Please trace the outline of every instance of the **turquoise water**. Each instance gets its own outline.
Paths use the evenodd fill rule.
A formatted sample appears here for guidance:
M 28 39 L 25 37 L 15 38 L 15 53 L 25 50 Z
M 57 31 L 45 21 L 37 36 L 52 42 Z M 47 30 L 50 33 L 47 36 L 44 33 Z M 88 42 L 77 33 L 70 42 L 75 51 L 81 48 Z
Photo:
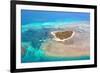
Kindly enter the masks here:
M 54 11 L 47 11 L 31 10 L 21 10 L 21 61 L 22 63 L 39 62 L 43 62 L 60 61 L 67 61 L 84 60 L 89 60 L 90 58 L 90 56 L 86 56 L 74 57 L 57 57 L 47 56 L 45 53 L 45 49 L 44 51 L 42 47 L 41 49 L 41 44 L 45 42 L 47 40 L 51 38 L 53 38 L 50 33 L 52 31 L 54 31 L 58 29 L 58 27 L 65 27 L 66 25 L 70 25 L 74 26 L 71 24 L 89 24 L 90 22 L 90 13 L 78 12 L 64 12 L 58 11 L 60 12 Z
M 44 51 L 42 47 L 41 49 L 41 44 L 45 42 L 45 40 L 49 40 L 48 39 L 53 37 L 51 35 L 50 32 L 56 29 L 54 28 L 50 28 L 52 27 L 46 28 L 42 26 L 41 27 L 43 28 L 32 28 L 32 26 L 28 26 L 27 28 L 26 25 L 24 29 L 22 26 L 23 29 L 21 30 L 28 29 L 26 31 L 22 31 L 21 42 L 22 40 L 22 47 L 24 50 L 21 57 L 21 62 L 24 63 L 30 62 L 28 63 L 33 62 L 44 62 L 59 61 L 66 61 L 81 60 L 89 60 L 90 58 L 90 56 L 86 56 L 74 57 L 59 57 L 47 56 L 45 53 L 45 49 Z
M 80 60 L 86 60 L 90 59 L 90 56 L 86 56 L 74 57 L 60 57 L 46 56 L 46 55 L 44 50 L 40 49 L 37 50 L 37 49 L 30 47 L 31 48 L 27 48 L 27 52 L 26 53 L 22 58 L 21 62 L 24 63 L 30 62 L 28 63 L 33 62 L 46 62 L 59 61 L 67 61 Z

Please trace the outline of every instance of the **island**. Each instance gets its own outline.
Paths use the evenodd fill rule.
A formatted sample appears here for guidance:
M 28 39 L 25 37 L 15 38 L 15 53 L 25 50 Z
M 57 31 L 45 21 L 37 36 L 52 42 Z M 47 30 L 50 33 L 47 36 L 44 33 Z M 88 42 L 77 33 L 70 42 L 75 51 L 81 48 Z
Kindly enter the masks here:
M 74 36 L 75 32 L 73 31 L 54 31 L 50 33 L 54 36 L 54 40 L 58 41 L 62 41 L 63 42 L 67 40 L 72 38 Z

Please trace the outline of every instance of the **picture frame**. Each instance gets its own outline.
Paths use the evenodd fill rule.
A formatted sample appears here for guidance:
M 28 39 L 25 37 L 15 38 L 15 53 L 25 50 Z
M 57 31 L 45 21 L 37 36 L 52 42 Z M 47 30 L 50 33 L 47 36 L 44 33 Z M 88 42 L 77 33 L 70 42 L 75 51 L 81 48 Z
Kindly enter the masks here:
M 93 5 L 87 5 L 71 4 L 53 3 L 42 2 L 24 1 L 11 1 L 11 38 L 10 36 L 11 44 L 11 62 L 10 60 L 11 67 L 10 65 L 11 70 L 9 71 L 14 72 L 23 72 L 36 71 L 53 70 L 69 69 L 73 69 L 86 68 L 97 67 L 97 6 Z M 38 31 L 43 31 L 41 30 L 39 30 L 41 27 L 42 26 L 36 26 L 37 24 L 35 25 L 35 22 L 39 22 L 43 21 L 44 22 L 56 20 L 60 20 L 64 18 L 62 17 L 67 16 L 68 16 L 74 18 L 71 21 L 79 17 L 81 17 L 82 18 L 78 20 L 88 20 L 89 22 L 79 22 L 82 23 L 84 26 L 84 23 L 87 24 L 89 24 L 90 27 L 88 28 L 83 26 L 80 28 L 80 25 L 79 27 L 80 29 L 84 27 L 86 30 L 80 31 L 81 33 L 86 31 L 86 34 L 88 29 L 89 29 L 89 33 L 87 35 L 91 37 L 89 37 L 90 41 L 89 46 L 91 49 L 90 48 L 87 52 L 87 48 L 85 53 L 86 55 L 88 51 L 88 57 L 81 58 L 80 56 L 76 61 L 76 57 L 73 59 L 69 58 L 69 61 L 68 59 L 60 61 L 58 61 L 62 59 L 56 60 L 57 58 L 52 60 L 53 62 L 49 62 L 51 61 L 51 59 L 47 61 L 47 59 L 45 60 L 41 60 L 45 62 L 40 62 L 40 59 L 41 54 L 39 53 L 40 54 L 39 58 L 38 58 L 34 56 L 33 55 L 33 52 L 32 55 L 33 57 L 36 58 L 34 61 L 28 58 L 23 58 L 22 56 L 24 52 L 24 56 L 25 54 L 25 50 L 22 52 L 23 51 L 21 47 L 22 47 L 23 43 L 22 41 L 23 37 L 21 36 L 23 36 L 22 32 L 25 32 L 27 28 L 33 28 L 31 29 L 38 28 L 38 30 Z M 51 28 L 56 27 L 57 29 L 55 32 L 54 30 L 53 36 L 55 36 L 56 35 L 55 39 L 57 36 L 56 33 L 58 30 L 58 27 L 61 26 L 59 27 L 63 26 L 61 25 L 58 26 L 55 25 L 51 22 L 53 25 L 48 26 L 50 27 L 45 27 L 46 28 L 53 27 Z M 60 40 L 54 39 L 58 42 L 55 42 L 53 40 L 52 44 L 54 42 L 54 44 L 56 43 L 58 49 L 60 47 L 58 43 L 59 42 L 61 43 L 67 40 Z M 34 24 L 30 25 L 24 27 L 24 23 L 30 22 L 31 18 L 33 19 L 32 22 L 34 22 Z M 44 13 L 45 18 L 44 16 L 40 14 L 45 12 L 46 14 L 47 12 L 47 16 L 46 17 Z M 56 19 L 56 15 L 57 15 L 61 18 L 61 19 Z M 63 27 L 67 26 L 65 25 L 61 28 L 60 28 L 59 28 L 61 33 Z M 38 38 L 38 37 L 35 38 L 33 35 L 35 43 L 38 41 L 35 41 L 35 39 Z M 78 13 L 75 18 L 73 16 L 76 14 L 74 13 Z M 41 16 L 41 19 L 37 19 L 39 18 L 36 16 Z M 82 52 L 78 55 L 84 53 L 79 50 L 77 51 L 80 52 Z M 42 47 L 45 48 L 44 43 L 43 43 Z M 66 50 L 68 51 L 72 53 L 74 53 L 70 50 Z M 59 15 L 63 15 L 61 14 L 66 14 L 63 16 L 59 16 Z M 42 24 L 47 26 L 49 24 L 45 23 L 47 24 Z M 70 53 L 66 55 L 69 56 L 71 55 Z M 49 17 L 51 16 L 48 14 L 52 14 L 53 16 Z M 61 23 L 63 24 L 66 24 L 66 22 Z M 50 57 L 51 55 L 51 53 L 49 53 Z M 52 54 L 54 57 L 55 55 L 52 53 Z M 67 15 L 66 13 L 70 12 Z M 73 24 L 78 24 L 79 23 L 75 23 Z M 83 12 L 83 16 L 81 16 L 82 14 Z M 38 47 L 36 45 L 36 44 L 34 46 Z M 76 55 L 76 54 L 77 53 L 73 54 L 74 55 Z M 61 55 L 58 56 L 62 56 L 62 53 Z M 26 15 L 26 16 L 24 15 L 25 13 Z M 77 28 L 78 26 L 75 26 Z M 78 32 L 74 31 L 76 32 L 75 34 Z M 36 34 L 35 31 L 34 34 Z M 40 34 L 41 33 L 43 32 L 38 33 Z M 87 42 L 86 40 L 85 44 Z M 25 47 L 27 45 L 26 43 Z M 40 15 L 37 14 L 39 13 Z M 29 16 L 30 18 L 27 17 Z M 54 18 L 52 17 L 55 16 Z M 58 25 L 60 22 L 57 24 Z M 74 25 L 72 25 L 72 26 L 73 27 Z M 86 47 L 87 43 L 85 46 Z M 37 57 L 37 52 L 36 55 Z M 44 57 L 43 55 L 42 58 Z M 68 19 L 70 19 L 69 17 Z M 39 36 L 41 35 L 37 35 Z M 48 43 L 47 41 L 46 43 Z M 64 47 L 66 47 L 65 45 Z M 33 17 L 30 17 L 31 16 Z M 33 18 L 34 17 L 36 18 Z M 43 19 L 42 18 L 43 16 Z M 50 18 L 47 18 L 48 17 Z M 28 34 L 27 35 L 28 37 Z M 65 54 L 64 55 L 65 57 Z

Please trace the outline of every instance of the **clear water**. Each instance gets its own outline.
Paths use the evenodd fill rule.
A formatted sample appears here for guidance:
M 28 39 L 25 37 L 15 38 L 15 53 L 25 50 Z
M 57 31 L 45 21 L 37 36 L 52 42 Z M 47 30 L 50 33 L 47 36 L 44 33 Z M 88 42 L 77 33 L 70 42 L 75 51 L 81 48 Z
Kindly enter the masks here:
M 89 60 L 90 58 L 90 56 L 86 56 L 74 57 L 58 57 L 60 56 L 56 57 L 48 56 L 45 54 L 45 49 L 44 51 L 42 47 L 41 49 L 41 44 L 43 43 L 50 38 L 52 38 L 52 35 L 51 37 L 50 32 L 55 30 L 59 27 L 65 27 L 65 25 L 76 24 L 89 24 L 90 19 L 90 15 L 89 13 L 71 12 L 62 12 L 58 11 L 60 12 L 52 11 L 46 11 L 30 10 L 21 10 L 21 38 L 21 61 L 22 63 L 39 62 L 43 62 L 60 61 L 64 61 L 81 60 Z
M 29 27 L 29 24 L 27 28 L 26 25 L 24 29 L 22 25 L 22 27 L 23 29 L 21 30 L 28 29 L 26 31 L 22 31 L 22 38 L 21 36 L 22 42 L 22 47 L 24 50 L 24 52 L 21 57 L 21 61 L 22 63 L 31 62 L 42 62 L 57 61 L 67 61 L 71 60 L 69 61 L 74 60 L 86 60 L 90 59 L 90 56 L 86 56 L 74 57 L 57 57 L 47 56 L 45 53 L 45 49 L 44 51 L 41 47 L 41 44 L 45 42 L 45 40 L 50 39 L 48 38 L 52 38 L 52 36 L 50 34 L 51 31 L 55 30 L 55 28 L 44 28 L 46 27 L 38 28 L 32 28 L 32 26 Z

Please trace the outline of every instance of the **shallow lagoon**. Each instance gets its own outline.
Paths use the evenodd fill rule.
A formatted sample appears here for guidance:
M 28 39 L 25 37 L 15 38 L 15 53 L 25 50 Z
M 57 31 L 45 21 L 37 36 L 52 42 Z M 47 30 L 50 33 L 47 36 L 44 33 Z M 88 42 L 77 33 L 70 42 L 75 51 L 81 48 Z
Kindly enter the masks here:
M 72 57 L 68 56 L 70 57 L 66 56 L 61 56 L 63 57 L 59 56 L 55 56 L 47 55 L 46 53 L 47 51 L 42 47 L 40 46 L 44 46 L 42 44 L 47 42 L 48 39 L 51 39 L 52 41 L 53 36 L 49 33 L 52 31 L 58 30 L 62 30 L 64 27 L 64 31 L 66 26 L 66 29 L 72 25 L 73 27 L 72 23 L 70 26 L 68 25 L 65 26 L 65 25 L 58 23 L 60 24 L 56 23 L 57 22 L 53 23 L 54 24 L 58 24 L 57 26 L 52 25 L 48 25 L 48 24 L 52 24 L 52 23 L 46 23 L 42 25 L 39 26 L 39 23 L 36 25 L 31 24 L 26 26 L 27 25 L 23 25 L 22 28 L 22 32 L 21 39 L 22 43 L 21 60 L 22 63 L 30 62 L 28 63 L 33 62 L 44 62 L 59 61 L 66 61 L 81 60 L 89 60 L 90 58 L 90 56 L 89 55 L 75 56 L 76 57 L 72 56 L 74 57 L 70 56 Z M 81 25 L 83 26 L 79 25 L 81 27 L 77 28 L 78 33 L 79 32 L 82 33 L 86 33 L 85 39 L 86 37 L 88 40 L 89 36 L 89 31 L 90 31 L 88 26 L 90 25 L 86 24 L 83 24 Z M 75 29 L 76 31 L 76 28 Z

